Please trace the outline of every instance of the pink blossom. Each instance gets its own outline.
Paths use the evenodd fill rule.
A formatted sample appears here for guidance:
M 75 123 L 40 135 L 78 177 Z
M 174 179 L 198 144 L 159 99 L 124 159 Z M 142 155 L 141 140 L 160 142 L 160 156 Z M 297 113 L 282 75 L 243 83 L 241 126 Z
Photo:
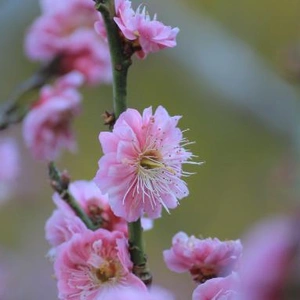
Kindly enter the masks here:
M 132 288 L 145 291 L 146 287 L 140 279 L 131 273 L 132 267 L 128 250 L 127 239 L 119 232 L 110 232 L 104 229 L 100 229 L 95 232 L 89 231 L 83 234 L 77 234 L 68 242 L 61 246 L 54 265 L 55 273 L 58 281 L 59 299 L 67 299 L 82 300 L 80 299 L 92 300 L 96 299 L 107 300 L 110 292 L 114 290 L 119 290 L 126 291 L 126 289 Z
M 120 231 L 127 235 L 127 225 L 126 221 L 114 215 L 109 207 L 107 196 L 102 194 L 100 190 L 93 181 L 82 181 L 76 181 L 70 184 L 69 188 L 70 192 L 74 198 L 95 224 L 101 226 L 101 227 L 110 231 Z M 61 199 L 56 192 L 53 197 L 55 203 L 58 209 L 56 209 L 48 220 L 45 227 L 46 239 L 53 248 L 50 253 L 51 255 L 55 255 L 55 248 L 70 240 L 75 233 L 83 233 L 88 230 L 82 220 L 76 216 L 72 209 Z
M 58 69 L 58 74 L 64 74 L 75 70 L 80 72 L 84 75 L 85 81 L 89 84 L 110 83 L 112 78 L 109 49 L 105 38 L 96 33 L 94 29 L 94 23 L 101 18 L 99 13 L 95 10 L 93 0 L 55 1 L 45 0 L 41 2 L 43 13 L 33 24 L 29 30 L 25 42 L 25 50 L 27 55 L 31 60 L 44 62 L 50 61 L 57 57 L 60 57 Z M 103 29 L 104 32 L 104 25 L 102 25 Z
M 114 215 L 109 205 L 107 195 L 103 194 L 93 181 L 89 181 L 79 180 L 81 181 L 76 181 L 70 184 L 69 189 L 74 198 L 77 200 L 79 204 L 96 225 L 100 222 L 101 227 L 109 231 L 120 231 L 126 234 L 127 232 L 127 222 L 123 219 Z M 56 198 L 55 201 L 58 207 L 62 208 L 63 205 L 67 210 L 71 211 L 68 205 L 60 199 Z
M 183 232 L 179 232 L 172 238 L 172 246 L 170 249 L 163 252 L 166 265 L 172 271 L 180 273 L 188 271 L 191 273 L 195 281 L 199 282 L 203 282 L 211 278 L 221 276 L 226 276 L 232 271 L 239 260 L 242 252 L 242 246 L 239 240 L 233 241 L 221 241 L 217 238 L 199 239 L 194 236 L 189 237 L 188 235 Z
M 108 194 L 111 207 L 116 215 L 122 217 L 129 222 L 135 221 L 145 213 L 151 218 L 157 218 L 161 215 L 162 206 L 166 208 L 176 208 L 178 201 L 189 194 L 186 184 L 180 177 L 187 174 L 182 169 L 182 164 L 193 156 L 180 145 L 185 141 L 182 136 L 182 132 L 177 126 L 180 116 L 170 117 L 165 109 L 159 105 L 153 116 L 151 107 L 144 110 L 142 117 L 137 110 L 129 109 L 120 115 L 114 127 L 113 132 L 101 132 L 99 137 L 104 155 L 99 162 L 99 169 L 94 180 L 102 191 Z
M 126 237 L 128 230 L 127 226 L 127 222 L 123 219 L 114 215 L 108 203 L 108 197 L 102 193 L 93 181 L 87 181 L 81 180 L 73 182 L 69 186 L 69 190 L 74 198 L 91 219 L 95 225 L 97 225 L 104 229 L 111 231 L 118 231 L 123 232 Z M 77 233 L 83 233 L 88 230 L 80 218 L 76 216 L 74 212 L 69 205 L 64 202 L 56 192 L 53 197 L 53 199 L 57 207 L 57 208 L 47 221 L 45 227 L 46 239 L 52 247 L 48 254 L 48 255 L 53 261 L 55 258 L 57 247 L 68 241 Z M 146 218 L 142 218 L 142 226 L 145 231 L 149 230 L 153 227 L 152 220 Z
M 71 151 L 76 151 L 76 143 L 75 138 L 71 129 L 71 125 L 74 117 L 78 115 L 80 111 L 81 96 L 76 89 L 82 82 L 82 76 L 76 71 L 57 80 L 57 82 L 52 86 L 44 86 L 41 90 L 40 95 L 38 100 L 28 113 L 23 124 L 23 136 L 26 144 L 36 159 L 43 160 L 53 160 L 57 158 L 63 148 L 65 148 Z
M 174 28 L 167 26 L 156 20 L 156 14 L 152 20 L 146 11 L 145 7 L 141 10 L 140 6 L 135 13 L 131 7 L 131 2 L 127 0 L 115 0 L 116 17 L 114 19 L 116 23 L 126 39 L 133 41 L 133 45 L 139 50 L 136 53 L 139 58 L 145 58 L 150 53 L 156 52 L 162 49 L 176 46 L 176 37 L 179 31 L 178 27 Z
M 241 277 L 243 300 L 277 300 L 284 299 L 284 290 L 288 283 L 290 272 L 295 259 L 296 250 L 299 244 L 299 222 L 288 217 L 277 217 L 257 225 L 247 236 L 245 242 L 245 251 L 242 262 L 241 271 Z
M 55 260 L 57 249 L 60 246 L 71 239 L 76 233 L 83 233 L 88 230 L 84 224 L 79 217 L 75 216 L 72 212 L 68 212 L 56 209 L 46 223 L 45 228 L 46 235 L 46 239 L 52 247 L 48 253 L 49 260 Z
M 232 273 L 232 274 L 226 277 L 222 278 L 214 278 L 209 280 L 202 284 L 199 284 L 197 288 L 194 290 L 192 299 L 195 300 L 236 300 L 241 299 L 238 297 L 238 293 L 236 289 L 239 282 L 239 279 L 236 273 Z M 256 298 L 252 298 L 252 300 L 256 300 Z

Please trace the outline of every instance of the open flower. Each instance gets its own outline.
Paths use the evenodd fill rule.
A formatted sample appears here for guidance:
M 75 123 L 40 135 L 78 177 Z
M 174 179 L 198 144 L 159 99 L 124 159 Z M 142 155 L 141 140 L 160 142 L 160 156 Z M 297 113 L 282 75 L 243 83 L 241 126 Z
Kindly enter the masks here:
M 57 80 L 53 86 L 44 86 L 41 90 L 39 99 L 34 105 L 24 119 L 23 128 L 23 136 L 27 147 L 31 150 L 32 154 L 36 159 L 43 160 L 53 160 L 57 158 L 64 147 L 71 151 L 76 151 L 76 142 L 71 127 L 74 117 L 80 113 L 81 94 L 75 89 L 82 84 L 82 75 L 77 72 L 73 72 Z
M 164 260 L 170 270 L 180 273 L 189 271 L 196 282 L 204 282 L 209 279 L 230 274 L 234 269 L 240 258 L 242 253 L 242 246 L 239 240 L 233 241 L 221 241 L 217 238 L 199 239 L 193 236 L 189 237 L 183 232 L 179 232 L 173 237 L 172 246 L 169 250 L 164 250 Z
M 33 24 L 28 31 L 25 41 L 25 50 L 27 55 L 31 60 L 43 62 L 48 62 L 59 57 L 57 69 L 58 74 L 61 75 L 74 71 L 80 71 L 84 76 L 85 81 L 89 84 L 110 83 L 112 78 L 110 56 L 107 43 L 104 37 L 96 33 L 94 29 L 94 23 L 101 18 L 99 14 L 94 7 L 93 1 L 89 0 L 56 1 L 41 0 L 42 14 Z M 104 30 L 104 25 L 102 25 L 102 33 Z
M 111 207 L 116 215 L 122 217 L 129 222 L 136 221 L 145 213 L 151 218 L 159 218 L 162 208 L 176 208 L 178 200 L 188 195 L 188 190 L 181 176 L 187 174 L 182 171 L 182 165 L 193 155 L 182 147 L 183 140 L 182 131 L 176 126 L 180 117 L 170 117 L 165 109 L 159 105 L 153 116 L 151 107 L 144 110 L 142 117 L 137 110 L 129 109 L 120 116 L 115 124 L 113 132 L 101 132 L 99 138 L 104 154 L 99 163 L 99 169 L 94 180 L 102 191 L 108 194 Z
M 83 300 L 81 299 L 91 300 L 95 299 L 108 300 L 108 294 L 114 290 L 126 290 L 132 288 L 139 290 L 146 291 L 146 287 L 140 279 L 132 274 L 132 265 L 128 250 L 127 240 L 121 232 L 110 232 L 104 229 L 100 229 L 95 232 L 89 231 L 83 234 L 77 234 L 68 242 L 63 245 L 58 252 L 57 258 L 54 265 L 55 272 L 58 282 L 59 298 L 64 300 L 66 299 Z

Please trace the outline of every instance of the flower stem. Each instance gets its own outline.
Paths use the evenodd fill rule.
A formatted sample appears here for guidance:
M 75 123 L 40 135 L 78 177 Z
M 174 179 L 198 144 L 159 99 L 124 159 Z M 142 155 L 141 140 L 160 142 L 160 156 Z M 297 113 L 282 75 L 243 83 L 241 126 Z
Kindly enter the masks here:
M 70 193 L 68 189 L 70 179 L 66 172 L 60 173 L 53 162 L 50 162 L 48 166 L 49 173 L 50 183 L 52 187 L 60 196 L 71 208 L 75 213 L 83 222 L 89 229 L 93 230 L 97 229 L 97 228 L 87 214 L 85 213 L 77 202 Z
M 152 282 L 152 276 L 147 266 L 147 259 L 144 251 L 143 236 L 142 237 L 143 230 L 141 225 L 141 221 L 139 218 L 137 221 L 128 223 L 129 241 L 129 247 L 131 258 L 134 264 L 133 273 L 139 277 L 146 285 L 150 285 Z
M 127 109 L 127 76 L 129 67 L 132 63 L 131 58 L 132 52 L 129 45 L 128 47 L 121 37 L 118 28 L 113 18 L 115 15 L 114 10 L 114 6 L 113 1 L 107 0 L 98 1 L 100 0 L 96 1 L 96 6 L 97 10 L 101 13 L 105 24 L 110 51 L 112 67 L 113 75 L 113 97 L 114 109 L 115 117 L 118 118 L 121 113 Z
M 115 13 L 114 0 L 94 0 L 96 3 L 96 8 L 101 14 L 105 24 L 110 51 L 113 75 L 113 98 L 115 119 L 117 119 L 121 113 L 127 109 L 127 76 L 129 67 L 132 63 L 131 58 L 135 50 L 132 48 L 132 44 L 121 35 L 114 20 Z M 150 285 L 152 281 L 152 275 L 148 269 L 146 256 L 144 250 L 143 239 L 142 235 L 143 231 L 140 220 L 128 224 L 129 238 L 129 249 L 133 265 L 133 273 L 141 279 L 146 285 Z

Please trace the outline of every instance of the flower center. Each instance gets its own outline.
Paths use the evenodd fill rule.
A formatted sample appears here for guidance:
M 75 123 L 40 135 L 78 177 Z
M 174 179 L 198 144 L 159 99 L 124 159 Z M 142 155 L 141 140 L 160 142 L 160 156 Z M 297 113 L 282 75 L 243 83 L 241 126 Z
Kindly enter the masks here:
M 144 153 L 143 153 L 142 157 L 140 161 L 140 166 L 144 168 L 145 169 L 152 169 L 164 167 L 164 164 L 161 162 L 162 158 L 161 154 L 156 150 L 149 150 Z
M 95 274 L 98 280 L 102 283 L 108 282 L 110 280 L 115 277 L 116 277 L 117 273 L 117 269 L 118 269 L 114 261 L 108 261 L 104 263 L 99 267 L 99 268 L 95 270 Z
M 195 266 L 190 269 L 190 273 L 192 276 L 194 281 L 198 283 L 203 283 L 210 279 L 218 277 L 218 274 L 215 268 L 213 267 L 199 267 Z

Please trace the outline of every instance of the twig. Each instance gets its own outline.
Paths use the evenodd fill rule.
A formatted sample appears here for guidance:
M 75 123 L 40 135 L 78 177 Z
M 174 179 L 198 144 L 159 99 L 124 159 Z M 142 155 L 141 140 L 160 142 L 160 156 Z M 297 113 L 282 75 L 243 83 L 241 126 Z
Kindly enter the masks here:
M 60 196 L 72 209 L 75 213 L 83 222 L 87 227 L 89 229 L 93 230 L 97 229 L 90 218 L 89 217 L 83 210 L 77 202 L 70 193 L 68 189 L 70 179 L 67 173 L 66 172 L 60 173 L 53 162 L 50 162 L 48 166 L 50 182 L 51 186 Z
M 4 130 L 11 125 L 22 121 L 24 117 L 29 109 L 29 105 L 25 109 L 20 105 L 19 101 L 21 101 L 26 94 L 41 87 L 52 77 L 58 73 L 58 66 L 61 56 L 57 56 L 57 57 L 42 67 L 35 73 L 30 77 L 19 85 L 13 92 L 9 98 L 2 106 L 0 109 L 0 130 Z

